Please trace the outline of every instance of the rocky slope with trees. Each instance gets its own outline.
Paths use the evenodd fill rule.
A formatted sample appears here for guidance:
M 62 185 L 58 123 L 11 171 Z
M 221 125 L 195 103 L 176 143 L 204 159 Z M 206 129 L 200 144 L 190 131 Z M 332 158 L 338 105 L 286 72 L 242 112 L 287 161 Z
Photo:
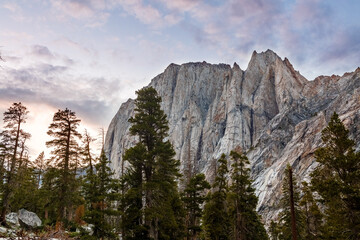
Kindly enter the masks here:
M 236 63 L 232 67 L 226 64 L 190 63 L 180 65 L 170 64 L 165 71 L 154 78 L 149 85 L 155 88 L 162 99 L 161 106 L 167 116 L 169 123 L 169 135 L 167 139 L 174 145 L 175 159 L 179 159 L 181 173 L 188 179 L 198 173 L 203 173 L 211 183 L 215 180 L 217 161 L 222 153 L 229 154 L 232 149 L 241 149 L 250 159 L 251 176 L 254 180 L 253 186 L 259 199 L 257 209 L 267 223 L 279 212 L 281 189 L 287 163 L 291 166 L 296 177 L 300 181 L 309 180 L 309 174 L 316 166 L 314 151 L 322 145 L 321 132 L 326 126 L 334 112 L 338 113 L 340 118 L 349 130 L 351 138 L 360 143 L 360 67 L 351 73 L 346 73 L 342 76 L 321 76 L 310 82 L 293 68 L 288 59 L 283 60 L 269 49 L 268 51 L 260 53 L 254 52 L 246 70 L 241 70 Z M 130 134 L 131 123 L 127 121 L 134 116 L 135 101 L 130 99 L 122 105 L 110 124 L 105 141 L 105 151 L 117 176 L 121 176 L 128 166 L 127 162 L 122 160 L 125 150 L 137 144 L 137 137 Z M 360 149 L 359 143 L 355 148 Z

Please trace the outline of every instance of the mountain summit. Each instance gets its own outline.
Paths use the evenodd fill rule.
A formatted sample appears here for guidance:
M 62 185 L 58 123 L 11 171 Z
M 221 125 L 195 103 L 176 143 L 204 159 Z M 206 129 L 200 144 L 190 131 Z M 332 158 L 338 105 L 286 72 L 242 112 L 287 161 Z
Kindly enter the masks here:
M 163 99 L 162 108 L 169 118 L 169 139 L 172 143 L 176 152 L 176 156 L 181 162 L 181 170 L 185 175 L 203 172 L 210 181 L 215 177 L 216 161 L 222 153 L 228 154 L 232 150 L 236 148 L 246 152 L 250 161 L 254 186 L 259 197 L 258 211 L 267 223 L 277 212 L 277 205 L 281 191 L 281 182 L 287 162 L 293 167 L 295 174 L 300 181 L 306 180 L 315 165 L 313 153 L 321 144 L 321 132 L 335 110 L 348 128 L 353 138 L 360 143 L 360 70 L 341 76 L 321 76 L 312 81 L 308 80 L 295 70 L 287 58 L 283 60 L 271 50 L 259 53 L 254 52 L 246 70 L 241 70 L 236 63 L 232 67 L 226 64 L 188 63 L 180 65 L 170 64 L 165 71 L 154 78 L 149 85 L 155 88 Z M 130 126 L 128 120 L 134 113 L 134 100 L 130 99 L 121 105 L 121 107 L 111 122 L 106 136 L 105 150 L 113 168 L 118 176 L 125 172 L 126 165 L 122 160 L 122 155 L 126 149 L 134 145 L 136 139 L 128 134 Z

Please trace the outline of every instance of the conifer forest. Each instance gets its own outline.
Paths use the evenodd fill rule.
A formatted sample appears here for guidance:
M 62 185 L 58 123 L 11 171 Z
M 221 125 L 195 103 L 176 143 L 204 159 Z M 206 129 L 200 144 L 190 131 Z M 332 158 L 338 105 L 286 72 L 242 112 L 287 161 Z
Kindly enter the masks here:
M 105 239 L 146 240 L 267 240 L 307 240 L 318 239 L 355 240 L 360 239 L 360 153 L 355 151 L 356 143 L 349 136 L 349 132 L 334 111 L 326 128 L 322 130 L 322 146 L 314 152 L 317 165 L 307 181 L 299 181 L 290 164 L 283 171 L 281 198 L 273 207 L 279 214 L 266 224 L 256 209 L 258 201 L 246 152 L 234 148 L 229 155 L 222 154 L 217 161 L 214 179 L 207 179 L 203 173 L 181 172 L 172 143 L 168 139 L 169 123 L 166 115 L 160 106 L 162 100 L 153 87 L 146 87 L 137 91 L 134 114 L 128 121 L 131 125 L 130 132 L 136 142 L 122 154 L 126 168 L 120 177 L 115 177 L 104 149 L 104 139 L 100 150 L 95 149 L 95 138 L 86 131 L 80 132 L 81 121 L 71 109 L 65 109 L 56 111 L 47 132 L 50 140 L 46 142 L 48 155 L 41 151 L 36 159 L 30 159 L 27 143 L 32 136 L 24 130 L 29 112 L 23 103 L 13 103 L 3 114 L 3 125 L 0 137 L 0 192 L 1 212 L 0 219 L 3 237 L 24 237 L 20 239 Z M 23 209 L 36 214 L 41 221 L 39 225 L 33 226 L 20 221 L 20 225 L 15 224 L 10 213 L 17 213 Z

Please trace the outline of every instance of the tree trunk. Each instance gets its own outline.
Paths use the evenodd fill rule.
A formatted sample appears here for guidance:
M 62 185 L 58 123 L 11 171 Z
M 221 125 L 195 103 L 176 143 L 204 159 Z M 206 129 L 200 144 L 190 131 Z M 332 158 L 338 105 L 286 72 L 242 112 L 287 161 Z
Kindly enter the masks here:
M 66 218 L 66 209 L 67 205 L 65 200 L 69 183 L 69 178 L 68 180 L 69 174 L 70 146 L 71 128 L 71 124 L 72 123 L 68 122 L 68 126 L 67 139 L 65 153 L 64 161 L 63 180 L 61 188 L 60 203 L 61 204 L 59 208 L 58 219 L 60 221 L 62 221 L 62 219 Z
M 290 198 L 291 216 L 291 224 L 292 236 L 292 240 L 297 240 L 297 236 L 296 221 L 295 213 L 294 200 L 293 184 L 292 173 L 292 169 L 290 166 L 289 171 L 289 180 Z
M 18 125 L 16 138 L 15 141 L 14 152 L 12 158 L 11 165 L 7 180 L 3 197 L 3 202 L 0 219 L 0 223 L 3 225 L 6 225 L 6 221 L 5 217 L 9 207 L 9 202 L 10 196 L 12 192 L 13 176 L 15 170 L 16 162 L 16 156 L 18 145 L 19 138 L 20 134 L 20 129 L 21 119 L 18 120 Z

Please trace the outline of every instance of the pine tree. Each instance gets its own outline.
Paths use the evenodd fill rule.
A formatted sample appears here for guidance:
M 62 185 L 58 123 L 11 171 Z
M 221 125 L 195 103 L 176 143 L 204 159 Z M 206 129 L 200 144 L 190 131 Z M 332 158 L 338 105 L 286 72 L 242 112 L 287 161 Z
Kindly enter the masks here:
M 13 212 L 23 208 L 36 213 L 40 210 L 40 206 L 37 181 L 37 176 L 33 167 L 27 155 L 25 155 L 22 160 L 22 163 L 18 170 L 16 177 L 16 187 L 14 188 L 14 192 L 10 199 L 10 204 Z
M 229 214 L 232 226 L 232 238 L 236 240 L 245 240 L 249 239 L 254 240 L 258 239 L 263 240 L 268 239 L 265 229 L 256 211 L 256 207 L 258 199 L 255 194 L 255 189 L 251 186 L 252 182 L 250 178 L 250 169 L 246 167 L 249 163 L 247 157 L 243 154 L 233 151 L 231 151 L 230 155 L 232 163 L 231 176 L 232 183 L 228 194 L 229 196 Z
M 6 169 L 6 165 L 5 165 L 8 158 L 8 151 L 5 141 L 4 143 L 4 138 L 1 132 L 0 134 L 0 139 L 3 141 L 0 141 L 0 180 L 1 178 L 0 185 L 0 194 L 2 195 L 3 192 L 4 177 L 5 175 Z M 1 195 L 1 199 L 2 197 Z
M 304 218 L 305 227 L 305 231 L 304 235 L 306 239 L 310 240 L 317 239 L 320 237 L 320 233 L 322 225 L 323 217 L 321 212 L 313 196 L 313 194 L 307 182 L 303 182 L 302 185 L 302 191 L 303 195 L 300 202 L 300 206 L 301 206 Z
M 281 240 L 287 240 L 302 239 L 304 226 L 303 223 L 303 218 L 301 210 L 299 205 L 300 197 L 300 193 L 295 178 L 292 174 L 292 167 L 288 164 L 285 170 L 285 176 L 283 182 L 282 190 L 282 194 L 280 202 L 281 211 L 279 215 L 280 219 L 279 223 L 281 232 L 280 237 Z
M 280 234 L 280 230 L 279 223 L 272 220 L 270 223 L 269 229 L 269 233 L 271 237 L 271 240 L 279 240 L 280 238 L 279 239 Z
M 93 174 L 94 170 L 94 165 L 95 163 L 92 155 L 93 155 L 91 151 L 91 143 L 93 143 L 96 139 L 90 136 L 90 135 L 86 129 L 85 128 L 85 132 L 83 135 L 82 140 L 82 144 L 81 153 L 83 157 L 83 163 L 88 166 L 89 170 L 89 173 L 87 174 Z
M 108 220 L 112 216 L 116 216 L 118 212 L 115 207 L 115 201 L 118 200 L 118 191 L 119 185 L 118 180 L 112 178 L 114 174 L 108 165 L 109 162 L 103 149 L 102 151 L 99 160 L 95 167 L 96 173 L 90 174 L 91 170 L 90 165 L 88 173 L 85 177 L 83 186 L 83 190 L 86 201 L 86 208 L 84 220 L 88 223 L 94 225 L 93 230 L 94 230 L 93 237 L 94 239 L 115 238 L 115 234 L 113 231 L 113 227 Z
M 197 239 L 198 235 L 202 230 L 200 224 L 200 220 L 202 216 L 202 206 L 206 198 L 206 189 L 210 189 L 210 185 L 205 179 L 205 174 L 198 174 L 191 178 L 190 178 L 189 182 L 184 190 L 184 193 L 182 199 L 184 203 L 186 212 L 186 224 L 187 232 L 186 236 L 188 240 L 193 240 Z
M 48 163 L 46 169 L 43 175 L 43 178 L 41 186 L 39 190 L 39 197 L 42 207 L 40 216 L 46 220 L 44 224 L 51 224 L 49 225 L 55 224 L 55 222 L 58 218 L 58 210 L 60 206 L 58 199 L 58 195 L 60 183 L 60 170 Z
M 37 182 L 38 188 L 40 188 L 41 180 L 42 182 L 43 175 L 45 171 L 47 166 L 46 165 L 45 156 L 44 152 L 41 152 L 38 156 L 33 163 L 34 169 L 37 176 Z
M 336 113 L 334 113 L 327 127 L 322 132 L 322 139 L 325 146 L 318 149 L 315 153 L 316 160 L 319 164 L 312 174 L 312 178 L 311 183 L 314 190 L 321 196 L 321 202 L 325 207 L 325 213 L 324 238 L 331 239 L 360 239 L 360 153 L 354 151 L 355 142 L 349 138 L 349 132 L 343 124 Z
M 79 182 L 75 175 L 74 170 L 76 164 L 75 160 L 77 156 L 78 144 L 76 140 L 82 136 L 77 130 L 80 121 L 72 111 L 66 108 L 65 110 L 59 110 L 54 114 L 53 123 L 50 124 L 48 133 L 53 139 L 45 143 L 49 147 L 53 147 L 52 154 L 53 155 L 52 160 L 55 166 L 59 171 L 59 175 L 55 192 L 58 194 L 57 206 L 58 206 L 57 220 L 59 223 L 67 220 L 71 220 L 74 206 L 79 200 L 79 194 L 78 192 Z
M 20 103 L 14 103 L 8 110 L 4 112 L 4 118 L 3 120 L 5 125 L 4 128 L 5 129 L 2 133 L 2 144 L 5 149 L 5 157 L 8 157 L 8 162 L 5 167 L 7 168 L 6 174 L 3 187 L 2 204 L 0 219 L 0 223 L 5 225 L 6 223 L 5 215 L 9 209 L 9 204 L 15 188 L 14 189 L 16 178 L 17 168 L 19 165 L 19 148 L 21 137 L 22 135 L 29 136 L 28 134 L 22 130 L 22 124 L 26 122 L 28 112 L 26 107 Z
M 205 239 L 218 240 L 225 240 L 230 239 L 230 222 L 228 214 L 228 209 L 226 199 L 227 199 L 228 187 L 227 179 L 228 171 L 227 162 L 225 154 L 222 154 L 218 161 L 219 165 L 213 186 L 212 185 L 213 191 L 209 195 L 204 207 L 203 220 L 203 226 L 205 233 Z
M 123 178 L 126 190 L 123 203 L 123 226 L 125 239 L 178 239 L 181 234 L 179 218 L 175 213 L 182 210 L 172 207 L 172 204 L 180 202 L 177 186 L 177 180 L 180 176 L 178 171 L 179 161 L 174 159 L 175 153 L 170 142 L 164 140 L 168 135 L 168 122 L 165 114 L 160 107 L 161 99 L 154 88 L 148 87 L 137 91 L 137 98 L 135 101 L 135 116 L 128 120 L 132 125 L 130 129 L 131 134 L 138 137 L 139 141 L 136 145 L 125 152 L 123 160 L 129 162 L 129 167 Z
M 134 239 L 132 240 L 141 239 L 151 239 L 147 236 L 149 235 L 147 226 L 145 226 L 143 208 L 143 160 L 145 157 L 146 148 L 141 144 L 139 142 L 137 145 L 127 150 L 126 151 L 123 157 L 123 161 L 127 161 L 129 164 L 127 171 L 121 178 L 124 194 L 121 205 L 122 217 L 122 233 L 124 239 Z

